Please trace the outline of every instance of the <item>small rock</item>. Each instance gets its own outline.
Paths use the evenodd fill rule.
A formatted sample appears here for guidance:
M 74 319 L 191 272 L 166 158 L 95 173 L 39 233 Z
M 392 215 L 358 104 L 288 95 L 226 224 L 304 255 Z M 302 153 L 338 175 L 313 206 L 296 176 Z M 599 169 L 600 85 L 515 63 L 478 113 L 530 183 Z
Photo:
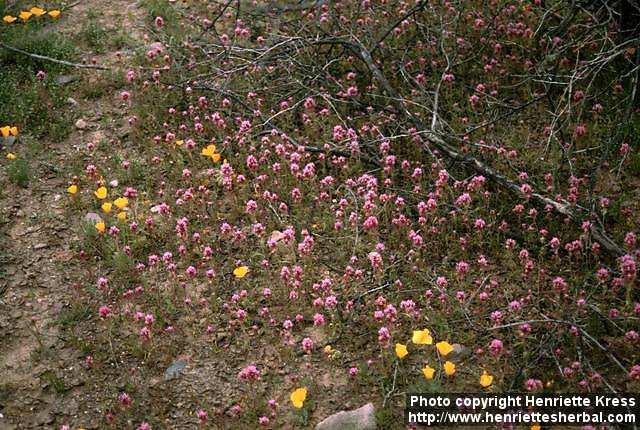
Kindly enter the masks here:
M 49 246 L 45 243 L 39 243 L 34 245 L 34 249 L 37 250 L 43 249 Z
M 83 130 L 87 128 L 88 124 L 82 119 L 78 119 L 75 124 L 75 127 L 80 130 Z
M 328 417 L 316 425 L 315 430 L 375 430 L 376 428 L 375 409 L 372 403 L 368 403 L 360 408 L 352 411 L 342 411 Z
M 86 214 L 84 218 L 85 222 L 95 224 L 102 221 L 102 218 L 98 214 L 91 212 L 90 212 Z
M 74 98 L 70 97 L 69 96 L 66 100 L 67 104 L 71 105 L 72 106 L 77 106 L 78 104 L 78 103 Z
M 176 378 L 182 374 L 187 365 L 187 361 L 183 359 L 178 359 L 173 362 L 164 372 L 164 380 L 167 381 Z
M 458 344 L 457 343 L 452 345 L 453 349 L 449 355 L 446 357 L 448 358 L 455 361 L 459 361 L 465 358 L 470 355 L 471 351 L 466 347 L 464 345 Z
M 65 85 L 73 82 L 77 80 L 78 78 L 77 76 L 71 75 L 60 75 L 56 76 L 55 80 L 58 85 Z

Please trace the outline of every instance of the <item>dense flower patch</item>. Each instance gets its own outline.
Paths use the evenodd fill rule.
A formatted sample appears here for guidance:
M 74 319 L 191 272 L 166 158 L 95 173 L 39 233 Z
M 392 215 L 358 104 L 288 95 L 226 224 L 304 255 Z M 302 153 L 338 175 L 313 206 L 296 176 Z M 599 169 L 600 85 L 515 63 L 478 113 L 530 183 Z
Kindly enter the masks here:
M 153 17 L 156 37 L 138 67 L 123 71 L 129 86 L 119 95 L 133 132 L 133 146 L 86 147 L 83 167 L 67 186 L 69 202 L 75 216 L 92 212 L 82 248 L 83 258 L 98 262 L 92 283 L 81 287 L 78 300 L 91 306 L 97 331 L 87 363 L 122 356 L 157 373 L 180 350 L 215 344 L 217 332 L 229 334 L 222 353 L 245 362 L 234 370 L 241 388 L 216 415 L 237 425 L 279 428 L 287 422 L 306 422 L 326 398 L 313 370 L 334 367 L 350 381 L 343 390 L 363 396 L 360 385 L 382 406 L 401 404 L 404 391 L 524 390 L 582 392 L 615 389 L 634 391 L 640 379 L 637 276 L 637 149 L 632 138 L 638 126 L 635 90 L 627 77 L 637 76 L 636 51 L 614 21 L 598 26 L 600 15 L 559 2 L 402 2 L 334 2 L 278 11 L 261 4 L 235 10 L 232 5 L 172 5 L 184 18 L 176 23 L 182 36 L 170 32 L 163 16 Z M 259 362 L 255 351 L 273 344 L 291 379 L 278 380 L 273 362 Z M 122 392 L 109 409 L 108 421 L 125 423 L 132 395 Z M 192 413 L 204 426 L 214 410 L 204 397 Z M 594 233 L 606 229 L 615 247 Z M 489 177 L 473 166 L 490 165 Z M 460 158 L 452 157 L 447 145 L 455 145 Z M 629 121 L 618 127 L 621 114 Z

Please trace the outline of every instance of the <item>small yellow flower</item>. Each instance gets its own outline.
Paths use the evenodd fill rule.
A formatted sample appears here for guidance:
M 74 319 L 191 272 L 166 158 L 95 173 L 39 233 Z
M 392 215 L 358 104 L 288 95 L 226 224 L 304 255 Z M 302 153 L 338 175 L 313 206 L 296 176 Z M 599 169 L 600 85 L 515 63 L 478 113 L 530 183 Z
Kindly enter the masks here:
M 541 430 L 541 426 L 538 424 L 533 424 L 532 426 L 531 424 L 530 430 Z
M 209 145 L 202 149 L 201 153 L 203 156 L 212 157 L 216 152 L 216 146 L 212 144 Z
M 239 266 L 233 270 L 233 273 L 236 278 L 240 279 L 244 277 L 245 277 L 248 272 L 248 267 L 246 266 Z
M 25 22 L 33 15 L 32 12 L 28 11 L 22 11 L 19 15 L 20 18 Z
M 54 19 L 59 17 L 60 13 L 60 11 L 58 10 L 52 10 L 48 12 L 48 15 Z
M 324 352 L 327 354 L 331 354 L 333 351 L 332 347 L 330 346 L 332 345 L 326 345 L 324 348 Z
M 446 361 L 443 366 L 445 373 L 447 376 L 451 376 L 455 374 L 456 370 L 456 365 L 450 361 Z
M 435 369 L 427 365 L 422 370 L 422 372 L 424 376 L 427 380 L 429 380 L 433 379 L 435 371 Z
M 17 19 L 16 17 L 9 15 L 7 15 L 3 17 L 3 21 L 8 24 L 10 24 L 16 21 Z
M 106 202 L 101 205 L 102 210 L 107 214 L 109 214 L 111 211 L 112 207 L 112 203 L 108 202 Z
M 221 158 L 221 154 L 216 152 L 216 146 L 212 144 L 211 144 L 204 148 L 203 147 L 201 154 L 205 156 L 210 157 L 215 163 L 219 162 Z
M 101 221 L 95 224 L 95 226 L 96 230 L 100 233 L 104 233 L 105 229 L 106 231 L 106 226 L 104 222 Z
M 9 128 L 10 134 L 15 137 L 16 136 L 18 135 L 18 128 L 17 126 L 13 126 Z
M 184 144 L 184 140 L 178 140 L 174 143 L 178 146 L 182 146 Z
M 450 353 L 452 352 L 454 348 L 453 347 L 449 342 L 445 341 L 441 341 L 436 344 L 437 349 L 440 354 L 441 355 L 445 357 Z
M 299 409 L 302 408 L 307 396 L 307 389 L 305 388 L 298 388 L 292 392 L 290 396 L 290 399 L 294 407 Z
M 9 137 L 11 128 L 10 126 L 3 126 L 5 127 L 0 127 L 0 135 L 3 137 Z
M 408 351 L 406 345 L 398 343 L 396 343 L 395 348 L 395 352 L 397 357 L 401 359 L 408 355 Z
M 43 9 L 35 6 L 31 8 L 30 11 L 34 16 L 39 17 L 45 14 L 47 12 Z
M 14 160 L 18 157 L 15 154 L 11 153 L 7 153 L 6 156 L 7 159 L 12 160 Z
M 422 344 L 431 345 L 433 342 L 433 340 L 428 329 L 423 329 L 425 330 L 415 330 L 413 331 L 412 342 L 415 344 Z
M 118 220 L 123 221 L 125 221 L 127 217 L 127 213 L 123 211 L 122 211 L 117 214 L 117 216 Z
M 100 186 L 94 193 L 95 197 L 101 200 L 106 198 L 108 194 L 107 188 L 103 186 Z
M 479 382 L 482 387 L 486 388 L 490 386 L 492 384 L 493 380 L 493 376 L 489 374 L 485 371 L 484 370 L 482 374 L 480 377 Z
M 123 209 L 128 206 L 129 203 L 128 198 L 124 197 L 121 197 L 114 200 L 114 203 L 118 209 Z
M 77 193 L 78 191 L 78 186 L 74 184 L 75 185 L 72 185 L 67 188 L 67 192 L 73 195 Z

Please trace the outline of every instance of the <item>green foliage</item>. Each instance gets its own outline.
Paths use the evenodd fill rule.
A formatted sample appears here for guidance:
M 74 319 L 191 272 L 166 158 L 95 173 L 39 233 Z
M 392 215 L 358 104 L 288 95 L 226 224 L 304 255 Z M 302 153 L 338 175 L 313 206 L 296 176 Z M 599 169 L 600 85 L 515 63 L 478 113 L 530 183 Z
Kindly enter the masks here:
M 2 68 L 0 75 L 0 124 L 16 125 L 23 131 L 28 131 L 32 136 L 59 141 L 65 138 L 70 130 L 70 121 L 64 111 L 65 103 L 69 93 L 73 90 L 73 86 L 62 87 L 56 83 L 56 76 L 70 72 L 68 67 L 48 61 L 36 59 L 20 53 L 0 48 L 0 64 Z M 73 60 L 76 50 L 68 39 L 50 30 L 42 23 L 33 21 L 30 25 L 5 27 L 1 34 L 4 43 L 27 52 L 65 60 Z M 45 72 L 46 76 L 41 82 L 36 76 L 39 71 Z
M 26 188 L 29 183 L 29 164 L 26 159 L 21 158 L 17 158 L 19 159 L 12 160 L 7 167 L 7 173 L 10 180 L 15 184 L 21 187 Z

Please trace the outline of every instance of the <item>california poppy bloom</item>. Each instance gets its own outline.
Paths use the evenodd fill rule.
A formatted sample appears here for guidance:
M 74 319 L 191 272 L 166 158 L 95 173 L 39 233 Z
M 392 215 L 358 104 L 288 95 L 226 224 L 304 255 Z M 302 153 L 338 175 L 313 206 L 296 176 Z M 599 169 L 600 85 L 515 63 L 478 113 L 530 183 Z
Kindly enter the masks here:
M 452 346 L 449 342 L 445 341 L 441 341 L 436 344 L 436 347 L 438 351 L 441 355 L 446 357 L 447 355 L 453 351 L 453 347 Z
M 397 357 L 401 359 L 408 355 L 408 351 L 406 345 L 398 343 L 396 343 L 395 348 L 395 352 Z
M 428 329 L 423 329 L 425 330 L 417 330 L 413 331 L 412 342 L 415 344 L 422 344 L 431 345 L 433 341 L 433 340 Z
M 480 377 L 479 382 L 482 387 L 486 388 L 490 386 L 492 384 L 493 380 L 493 376 L 489 374 L 485 371 L 484 370 L 482 374 Z
M 245 277 L 248 272 L 248 267 L 246 266 L 241 266 L 234 269 L 233 273 L 236 278 L 240 279 L 244 277 Z
M 298 388 L 291 393 L 290 398 L 291 401 L 294 407 L 299 409 L 302 408 L 307 396 L 307 389 L 305 388 Z
M 456 365 L 450 361 L 446 361 L 443 366 L 445 373 L 447 376 L 451 376 L 455 374 L 456 370 Z
M 422 372 L 424 376 L 427 380 L 429 380 L 433 379 L 435 371 L 435 369 L 427 365 L 422 370 Z
M 106 198 L 108 194 L 108 191 L 106 187 L 102 186 L 101 185 L 94 193 L 95 197 L 101 200 Z
M 39 17 L 45 14 L 47 12 L 43 9 L 35 6 L 31 8 L 30 11 L 34 16 Z

